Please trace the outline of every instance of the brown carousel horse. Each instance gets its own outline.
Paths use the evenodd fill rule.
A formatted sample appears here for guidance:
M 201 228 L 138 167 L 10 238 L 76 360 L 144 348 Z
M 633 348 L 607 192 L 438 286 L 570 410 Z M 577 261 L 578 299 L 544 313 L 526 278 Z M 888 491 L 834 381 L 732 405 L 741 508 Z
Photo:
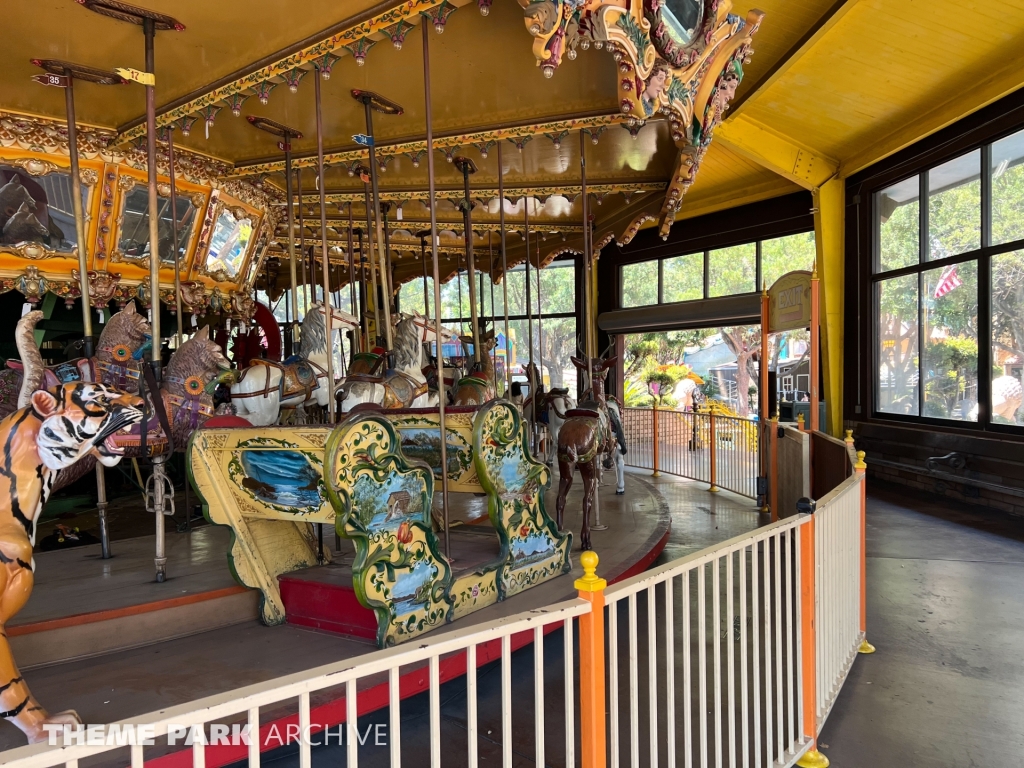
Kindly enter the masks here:
M 476 364 L 469 375 L 461 379 L 456 385 L 453 400 L 453 405 L 460 406 L 468 406 L 481 405 L 496 397 L 494 363 L 490 353 L 497 345 L 494 328 L 480 335 L 481 355 L 480 363 Z M 474 341 L 472 337 L 461 337 L 462 342 L 471 345 Z
M 79 358 L 45 368 L 40 389 L 48 389 L 77 381 L 93 381 L 108 385 L 127 393 L 137 393 L 142 362 L 140 353 L 148 344 L 152 331 L 146 316 L 137 312 L 134 302 L 129 304 L 122 310 L 114 314 L 105 325 L 98 342 L 95 356 L 91 358 Z M 0 371 L 0 418 L 7 416 L 17 408 L 18 393 L 21 389 L 23 376 L 23 362 L 8 360 L 6 369 Z
M 567 494 L 571 487 L 575 470 L 578 465 L 584 483 L 583 520 L 581 535 L 581 548 L 586 551 L 592 548 L 590 537 L 590 518 L 599 472 L 598 462 L 604 454 L 610 454 L 615 448 L 615 439 L 605 397 L 604 384 L 608 369 L 614 365 L 618 358 L 613 357 L 606 360 L 599 358 L 591 358 L 593 400 L 582 401 L 578 407 L 568 411 L 559 431 L 557 452 L 560 478 L 556 507 L 557 523 L 560 530 L 563 525 L 563 515 Z M 573 356 L 572 363 L 582 372 L 587 371 L 587 361 Z
M 213 392 L 216 386 L 234 375 L 219 345 L 211 339 L 209 326 L 204 326 L 182 344 L 172 355 L 164 371 L 160 387 L 160 398 L 172 434 L 174 451 L 185 452 L 192 433 L 214 415 Z M 168 442 L 158 419 L 153 413 L 152 400 L 147 392 L 149 420 L 146 426 L 146 450 L 141 447 L 141 425 L 135 426 L 130 432 L 116 435 L 113 442 L 131 458 L 138 458 L 165 451 Z M 95 457 L 87 456 L 59 474 L 53 490 L 62 488 L 86 475 L 95 465 Z
M 14 333 L 25 371 L 18 409 L 0 422 L 0 465 L 0 566 L 0 715 L 21 729 L 31 743 L 47 739 L 46 724 L 80 724 L 79 716 L 72 710 L 51 714 L 34 698 L 16 664 L 4 629 L 29 599 L 34 583 L 34 562 L 32 557 L 38 517 L 48 496 L 59 483 L 63 473 L 87 456 L 109 467 L 118 464 L 124 452 L 113 442 L 118 433 L 143 419 L 143 399 L 127 394 L 102 384 L 86 382 L 66 383 L 49 390 L 40 388 L 44 378 L 42 360 L 33 338 L 33 328 L 43 314 L 35 310 L 20 320 Z

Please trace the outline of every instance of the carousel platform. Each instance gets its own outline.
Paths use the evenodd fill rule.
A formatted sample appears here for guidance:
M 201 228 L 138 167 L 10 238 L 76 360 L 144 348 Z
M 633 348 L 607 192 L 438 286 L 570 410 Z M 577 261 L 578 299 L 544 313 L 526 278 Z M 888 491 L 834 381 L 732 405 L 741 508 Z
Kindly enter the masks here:
M 258 623 L 257 593 L 236 586 L 226 563 L 229 531 L 211 526 L 168 536 L 168 582 L 153 582 L 152 536 L 117 542 L 114 559 L 101 561 L 97 546 L 40 555 L 38 585 L 13 634 L 17 659 L 30 670 L 26 677 L 36 697 L 52 710 L 75 708 L 86 722 L 111 722 L 376 650 L 372 639 L 303 621 L 300 605 L 290 622 L 269 628 Z M 671 516 L 664 495 L 638 474 L 627 473 L 627 494 L 615 496 L 612 472 L 601 489 L 601 518 L 609 530 L 593 532 L 593 543 L 601 558 L 600 573 L 612 583 L 644 570 L 656 560 L 670 538 Z M 578 544 L 573 545 L 573 571 L 434 631 L 434 635 L 558 602 L 576 594 L 572 583 L 582 572 L 578 565 Z M 490 525 L 479 525 L 483 500 L 461 493 L 462 509 L 452 515 L 465 526 L 452 528 L 452 551 L 457 569 L 470 568 L 497 554 L 497 543 Z M 316 584 L 325 589 L 341 589 L 352 551 L 346 541 L 331 564 L 284 577 Z M 334 724 L 345 721 L 342 691 L 326 691 L 312 703 L 316 722 Z M 387 682 L 384 678 L 360 689 L 360 712 L 387 705 Z M 427 684 L 427 667 L 402 670 L 402 698 L 421 692 Z M 582 490 L 577 482 L 567 502 L 565 527 L 578 533 Z M 156 747 L 146 761 L 164 767 L 190 764 L 189 752 L 162 755 Z M 208 751 L 207 766 L 225 765 L 245 757 L 219 746 Z M 21 733 L 4 721 L 0 726 L 0 750 L 23 744 Z M 465 674 L 465 659 L 456 657 L 442 662 L 442 681 Z M 262 712 L 263 724 L 294 719 L 294 711 Z M 499 651 L 480 648 L 479 665 L 492 660 Z M 516 649 L 532 641 L 532 634 L 515 644 Z M 547 502 L 554 508 L 554 493 L 549 491 Z M 334 536 L 325 535 L 325 544 L 333 546 Z

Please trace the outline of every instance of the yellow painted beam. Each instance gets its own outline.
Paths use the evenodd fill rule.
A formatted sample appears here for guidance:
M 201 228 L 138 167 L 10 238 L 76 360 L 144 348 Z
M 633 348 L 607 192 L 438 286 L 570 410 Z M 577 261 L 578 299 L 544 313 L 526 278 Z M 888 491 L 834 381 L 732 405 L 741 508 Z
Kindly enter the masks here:
M 683 220 L 776 197 L 798 191 L 780 179 L 753 185 L 745 188 L 741 191 L 729 190 L 718 194 L 693 198 L 685 198 L 675 220 L 676 224 Z
M 715 132 L 715 141 L 723 143 L 729 148 L 758 164 L 809 190 L 814 190 L 836 175 L 839 169 L 838 162 L 748 117 L 738 116 L 723 123 Z
M 844 349 L 843 302 L 845 186 L 843 179 L 834 178 L 813 192 L 817 271 L 820 280 L 822 368 L 824 376 L 824 395 L 826 402 L 826 424 L 821 428 L 838 437 L 843 433 L 843 379 Z
M 957 90 L 931 110 L 903 125 L 895 131 L 872 142 L 868 148 L 842 162 L 842 175 L 849 176 L 946 127 L 1024 86 L 1024 70 L 1015 56 L 1007 57 L 1007 64 L 966 91 Z M 715 133 L 716 140 L 722 128 Z

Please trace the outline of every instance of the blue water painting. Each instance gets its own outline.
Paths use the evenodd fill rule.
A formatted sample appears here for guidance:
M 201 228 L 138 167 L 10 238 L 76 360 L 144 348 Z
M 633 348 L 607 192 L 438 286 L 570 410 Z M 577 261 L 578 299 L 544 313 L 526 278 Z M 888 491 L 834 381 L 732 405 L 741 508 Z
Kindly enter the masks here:
M 418 560 L 410 570 L 399 572 L 391 592 L 396 617 L 403 615 L 415 610 L 426 608 L 429 602 L 430 588 L 438 572 L 437 568 L 428 559 Z
M 284 507 L 319 508 L 323 502 L 320 491 L 320 474 L 303 454 L 296 451 L 281 451 L 243 450 L 240 459 L 246 476 L 242 481 L 243 486 L 264 502 Z

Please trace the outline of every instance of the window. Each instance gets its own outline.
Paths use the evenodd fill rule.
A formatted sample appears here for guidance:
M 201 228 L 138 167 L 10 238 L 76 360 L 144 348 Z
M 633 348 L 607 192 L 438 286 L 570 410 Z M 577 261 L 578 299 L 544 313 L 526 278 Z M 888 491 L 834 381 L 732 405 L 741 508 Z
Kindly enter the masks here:
M 758 287 L 756 282 L 757 248 L 755 242 L 742 245 L 714 250 L 708 253 L 708 297 L 723 296 L 756 291 Z
M 815 263 L 816 253 L 815 237 L 813 232 L 807 232 L 760 242 L 762 284 L 770 288 L 781 276 L 787 273 L 800 270 L 811 271 Z
M 992 306 L 992 383 L 991 422 L 1001 424 L 1024 424 L 1024 416 L 1021 412 L 1021 384 L 1024 367 L 1024 251 L 1018 250 L 998 255 L 992 258 L 991 302 Z
M 980 149 L 927 171 L 928 191 L 928 230 L 929 236 L 928 259 L 935 260 L 975 250 L 980 247 L 981 221 L 980 165 Z
M 622 307 L 626 308 L 653 305 L 659 303 L 659 261 L 648 261 L 639 263 L 624 265 L 622 269 Z
M 759 291 L 763 284 L 770 286 L 786 272 L 813 269 L 816 253 L 815 235 L 812 231 L 756 242 L 751 242 L 708 251 L 686 254 L 663 259 L 624 265 L 621 269 L 621 308 L 627 308 L 690 301 Z
M 942 163 L 874 193 L 876 257 L 874 274 L 876 375 L 874 408 L 877 413 L 1003 427 L 1024 425 L 1021 390 L 1024 365 L 1024 179 L 1024 133 L 1020 132 Z M 920 199 L 928 201 L 923 211 Z
M 915 177 L 889 187 L 878 194 L 877 200 L 878 233 L 881 270 L 896 269 L 918 263 L 919 257 L 920 206 L 919 177 Z
M 702 299 L 704 295 L 704 256 L 702 252 L 691 254 L 663 260 L 663 302 L 668 303 Z

